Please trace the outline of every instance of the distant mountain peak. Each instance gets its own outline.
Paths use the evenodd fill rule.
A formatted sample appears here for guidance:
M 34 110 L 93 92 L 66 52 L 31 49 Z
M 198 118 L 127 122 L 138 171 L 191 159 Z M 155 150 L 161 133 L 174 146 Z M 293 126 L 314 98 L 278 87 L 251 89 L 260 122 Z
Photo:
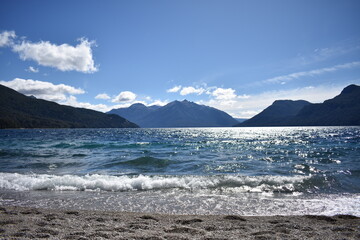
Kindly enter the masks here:
M 130 107 L 139 106 L 147 107 L 142 103 L 135 103 L 130 106 Z
M 226 113 L 217 109 L 194 103 L 185 99 L 181 101 L 177 100 L 173 101 L 162 107 L 156 107 L 152 106 L 148 107 L 136 108 L 132 107 L 120 109 L 113 109 L 108 113 L 114 113 L 126 118 L 142 127 L 223 127 L 232 126 L 239 122 Z
M 147 108 L 146 105 L 145 105 L 141 103 L 136 103 L 132 104 L 129 108 L 136 109 L 140 109 Z
M 308 103 L 307 101 L 303 100 L 276 100 L 272 103 L 275 104 L 286 104 L 291 103 L 289 104 L 294 103 Z
M 280 126 L 284 124 L 284 121 L 298 114 L 301 109 L 305 106 L 310 104 L 312 104 L 304 100 L 275 100 L 273 104 L 268 107 L 254 117 L 239 124 L 236 126 Z
M 181 100 L 175 100 L 169 103 L 177 104 L 181 104 L 194 103 L 190 101 L 189 101 L 185 99 L 186 100 L 179 101 Z
M 274 103 L 252 118 L 237 125 L 238 126 L 339 126 L 360 125 L 360 86 L 352 84 L 344 88 L 340 94 L 331 99 L 325 101 L 319 104 L 312 104 L 303 100 L 294 101 L 288 100 L 276 100 Z
M 350 85 L 346 87 L 342 90 L 341 94 L 347 94 L 352 93 L 356 91 L 359 91 L 360 90 L 360 86 L 353 84 Z

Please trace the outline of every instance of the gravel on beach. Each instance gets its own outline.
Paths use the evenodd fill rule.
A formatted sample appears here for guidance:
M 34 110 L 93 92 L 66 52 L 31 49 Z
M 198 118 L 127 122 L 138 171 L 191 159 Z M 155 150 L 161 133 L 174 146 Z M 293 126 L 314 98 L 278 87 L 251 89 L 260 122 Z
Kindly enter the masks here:
M 93 211 L 63 210 L 42 209 L 8 206 L 1 206 L 0 211 L 0 239 L 130 239 L 146 239 L 150 240 L 171 239 L 175 240 L 198 239 L 218 240 L 223 239 L 360 239 L 360 218 L 349 215 L 323 216 L 310 215 L 300 216 L 248 216 L 226 215 L 172 215 L 148 213 L 111 212 Z

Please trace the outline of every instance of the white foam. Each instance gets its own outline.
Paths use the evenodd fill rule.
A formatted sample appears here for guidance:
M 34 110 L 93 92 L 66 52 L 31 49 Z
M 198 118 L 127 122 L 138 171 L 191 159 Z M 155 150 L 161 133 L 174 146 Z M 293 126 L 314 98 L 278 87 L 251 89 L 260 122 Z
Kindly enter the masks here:
M 289 194 L 276 194 L 276 189 L 296 189 L 295 185 L 300 184 L 309 177 L 298 176 L 294 177 L 264 176 L 253 177 L 236 175 L 216 176 L 146 176 L 142 175 L 130 177 L 125 176 L 92 175 L 78 176 L 68 175 L 60 176 L 41 174 L 0 173 L 0 189 L 7 189 L 13 191 L 4 191 L 0 199 L 0 205 L 4 204 L 53 208 L 71 208 L 93 210 L 106 210 L 129 211 L 187 214 L 228 214 L 251 215 L 290 215 L 313 214 L 331 215 L 340 214 L 349 214 L 360 216 L 360 194 L 303 194 L 295 190 Z M 152 189 L 156 190 L 169 189 L 166 191 L 145 191 Z M 55 192 L 43 191 L 30 191 L 33 190 L 50 190 Z M 105 195 L 101 191 L 108 191 Z M 62 191 L 68 191 L 64 195 Z
M 295 184 L 301 184 L 304 180 L 310 178 L 305 176 L 294 176 L 290 177 L 278 176 L 256 176 L 258 177 L 236 175 L 208 176 L 147 176 L 143 175 L 133 176 L 117 176 L 101 175 L 97 174 L 81 176 L 71 175 L 62 175 L 62 176 L 43 174 L 29 174 L 7 173 L 0 173 L 0 188 L 19 191 L 40 190 L 65 191 L 81 191 L 90 190 L 113 191 L 127 191 L 142 190 L 165 189 L 179 188 L 192 190 L 197 189 L 221 189 L 222 191 L 245 192 L 271 192 L 275 191 L 286 192 L 291 192 L 296 191 Z

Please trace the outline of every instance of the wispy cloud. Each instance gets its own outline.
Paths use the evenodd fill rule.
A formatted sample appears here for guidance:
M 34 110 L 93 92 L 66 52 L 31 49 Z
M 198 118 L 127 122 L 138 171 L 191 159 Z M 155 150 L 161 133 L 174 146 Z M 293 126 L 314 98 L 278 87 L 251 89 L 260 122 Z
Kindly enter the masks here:
M 90 109 L 102 112 L 106 112 L 111 110 L 111 109 L 108 105 L 102 104 L 93 104 L 86 102 L 79 102 L 75 96 L 71 95 L 64 101 L 63 101 L 59 103 L 75 107 L 84 108 Z
M 4 31 L 0 33 L 0 47 L 2 47 L 9 46 L 13 44 L 13 39 L 16 38 L 16 35 L 14 31 Z
M 29 72 L 38 73 L 39 71 L 39 69 L 31 66 L 30 65 L 28 69 L 24 69 Z
M 179 91 L 182 87 L 180 84 L 179 86 L 175 86 L 172 88 L 167 90 L 168 93 L 175 93 Z
M 358 67 L 360 67 L 360 61 L 356 61 L 348 63 L 333 66 L 331 67 L 317 69 L 309 71 L 298 72 L 285 75 L 279 76 L 273 78 L 267 79 L 262 82 L 266 83 L 282 83 L 301 78 L 302 77 L 309 77 L 323 74 L 337 71 L 345 69 L 350 69 Z
M 96 97 L 95 95 L 95 99 L 100 99 L 107 100 L 112 98 L 108 95 L 109 94 L 104 93 L 100 94 L 99 93 Z
M 360 46 L 357 39 L 350 39 L 343 41 L 334 46 L 314 49 L 312 53 L 306 55 L 300 54 L 296 59 L 298 64 L 305 65 L 314 64 L 312 63 L 322 62 L 330 59 L 334 59 L 338 58 L 347 54 L 352 54 L 359 51 L 360 50 Z

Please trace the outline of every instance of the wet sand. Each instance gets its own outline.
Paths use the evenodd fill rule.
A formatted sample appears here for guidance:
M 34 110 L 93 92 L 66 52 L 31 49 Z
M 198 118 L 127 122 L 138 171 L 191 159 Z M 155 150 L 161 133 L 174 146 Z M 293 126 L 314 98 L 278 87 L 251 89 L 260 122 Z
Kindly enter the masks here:
M 0 239 L 147 239 L 151 240 L 164 239 L 182 240 L 189 239 L 285 239 L 360 239 L 360 218 L 348 215 L 326 216 L 275 216 L 247 217 L 231 215 L 174 215 L 118 212 L 59 210 L 40 209 L 4 206 L 0 210 Z

